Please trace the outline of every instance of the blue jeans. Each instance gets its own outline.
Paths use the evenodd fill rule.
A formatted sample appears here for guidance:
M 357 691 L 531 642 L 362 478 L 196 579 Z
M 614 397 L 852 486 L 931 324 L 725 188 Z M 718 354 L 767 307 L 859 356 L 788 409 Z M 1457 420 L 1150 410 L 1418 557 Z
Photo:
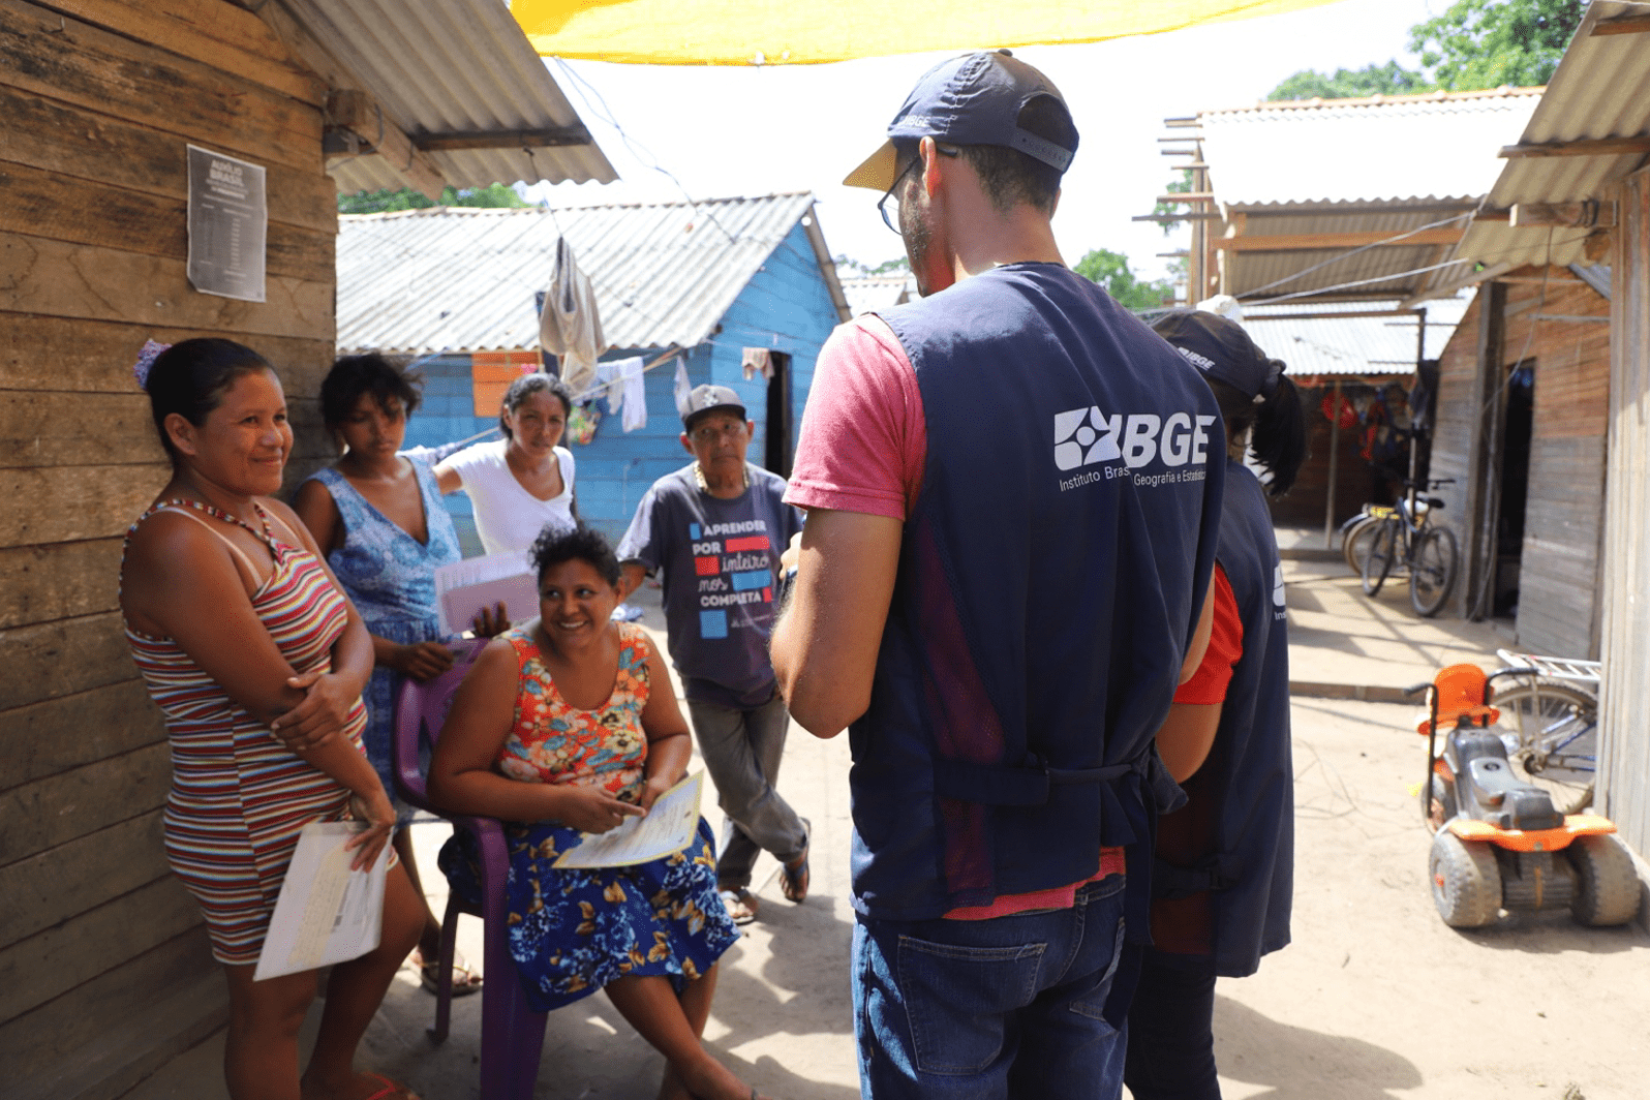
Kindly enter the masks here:
M 931 920 L 912 923 L 859 918 L 853 941 L 853 995 L 862 1089 L 864 1100 L 980 1100 L 1009 1097 L 1042 1100 L 1115 1100 L 1121 1094 L 1125 1036 L 1102 1017 L 1123 946 L 1123 874 L 1081 887 L 1072 909 L 1043 910 L 982 921 Z

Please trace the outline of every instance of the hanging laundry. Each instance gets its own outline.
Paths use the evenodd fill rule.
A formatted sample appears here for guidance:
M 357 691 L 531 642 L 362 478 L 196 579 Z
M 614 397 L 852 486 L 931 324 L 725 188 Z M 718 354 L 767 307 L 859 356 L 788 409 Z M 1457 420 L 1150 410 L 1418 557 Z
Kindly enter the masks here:
M 771 380 L 775 374 L 770 349 L 755 347 L 745 347 L 742 353 L 743 376 L 747 381 L 752 380 L 757 372 L 761 373 L 765 379 Z
M 678 355 L 676 359 L 676 364 L 673 387 L 673 394 L 678 415 L 685 418 L 691 393 L 691 386 L 684 359 Z
M 540 317 L 540 342 L 542 350 L 561 357 L 561 376 L 576 394 L 588 388 L 594 378 L 596 361 L 608 348 L 602 333 L 594 290 L 588 277 L 577 269 L 571 246 L 562 237 L 557 243 L 555 260 L 549 287 Z
M 643 357 L 634 357 L 617 362 L 619 379 L 616 388 L 623 391 L 622 428 L 625 433 L 647 427 L 647 415 L 645 392 L 644 363 Z
M 619 368 L 621 361 L 611 361 L 596 364 L 594 385 L 588 392 L 592 400 L 606 398 L 608 414 L 617 414 L 623 409 L 625 392 L 621 385 Z

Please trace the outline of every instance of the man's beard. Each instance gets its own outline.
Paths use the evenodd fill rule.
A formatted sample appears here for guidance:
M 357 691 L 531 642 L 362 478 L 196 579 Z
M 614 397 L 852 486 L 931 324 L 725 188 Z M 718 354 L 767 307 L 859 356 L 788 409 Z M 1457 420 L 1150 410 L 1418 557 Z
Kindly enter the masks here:
M 923 271 L 923 263 L 931 243 L 931 230 L 923 218 L 913 193 L 911 202 L 902 201 L 899 205 L 899 223 L 908 261 L 916 281 L 919 294 L 926 296 L 931 292 Z M 908 187 L 908 192 L 915 192 L 915 185 Z

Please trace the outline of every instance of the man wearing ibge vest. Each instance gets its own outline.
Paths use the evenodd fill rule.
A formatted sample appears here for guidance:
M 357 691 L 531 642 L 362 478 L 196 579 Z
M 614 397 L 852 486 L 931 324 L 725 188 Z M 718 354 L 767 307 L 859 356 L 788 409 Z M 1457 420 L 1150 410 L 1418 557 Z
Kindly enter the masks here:
M 1077 147 L 1077 132 L 1059 91 L 1037 70 L 1001 51 L 945 61 L 921 79 L 888 129 L 889 140 L 845 181 L 883 191 L 882 216 L 903 239 L 923 300 L 840 326 L 820 354 L 786 500 L 808 510 L 789 607 L 772 637 L 773 664 L 796 721 L 823 738 L 848 728 L 853 758 L 853 994 L 864 1095 L 875 1097 L 1118 1097 L 1121 1087 L 1120 1026 L 1131 984 L 1124 934 L 1144 934 L 1153 818 L 1180 796 L 1153 751 L 1153 737 L 1207 642 L 1206 602 L 1220 508 L 1224 444 L 1217 406 L 1196 371 L 1137 319 L 1063 264 L 1050 227 L 1062 176 Z

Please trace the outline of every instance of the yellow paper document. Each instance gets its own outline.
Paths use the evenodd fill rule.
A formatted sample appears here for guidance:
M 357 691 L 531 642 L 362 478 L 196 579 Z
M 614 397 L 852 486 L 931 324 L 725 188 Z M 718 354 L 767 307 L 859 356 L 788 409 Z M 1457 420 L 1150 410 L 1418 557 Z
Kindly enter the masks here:
M 605 833 L 584 835 L 579 845 L 561 854 L 552 866 L 559 868 L 586 868 L 634 865 L 649 862 L 682 850 L 692 841 L 699 819 L 703 772 L 699 772 L 687 777 L 660 796 L 645 817 L 629 817 L 619 826 Z

